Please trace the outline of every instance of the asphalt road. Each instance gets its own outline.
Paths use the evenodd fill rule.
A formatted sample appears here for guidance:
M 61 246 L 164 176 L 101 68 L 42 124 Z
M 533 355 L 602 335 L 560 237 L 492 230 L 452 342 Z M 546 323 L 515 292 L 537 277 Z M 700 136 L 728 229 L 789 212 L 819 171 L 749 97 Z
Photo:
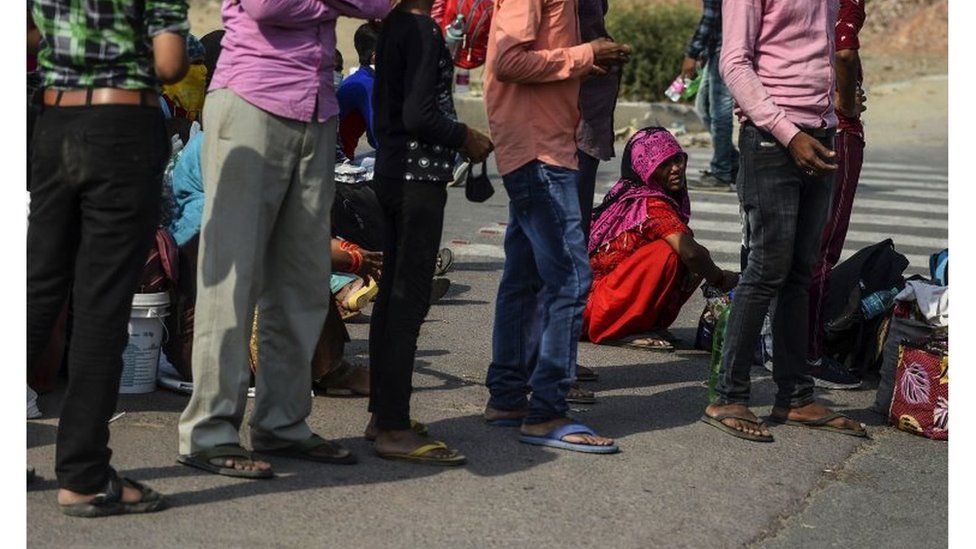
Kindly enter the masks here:
M 27 490 L 28 544 L 33 547 L 279 547 L 744 547 L 939 547 L 947 544 L 947 445 L 895 431 L 867 409 L 874 397 L 874 390 L 819 393 L 824 401 L 870 425 L 871 440 L 774 425 L 775 444 L 760 445 L 728 437 L 698 421 L 706 402 L 707 355 L 690 349 L 702 303 L 698 295 L 687 304 L 673 331 L 685 342 L 674 355 L 582 344 L 579 362 L 598 369 L 600 381 L 587 385 L 598 394 L 598 405 L 574 408 L 574 416 L 618 440 L 623 452 L 612 456 L 590 456 L 521 445 L 514 430 L 486 427 L 480 416 L 488 393 L 482 384 L 489 359 L 493 301 L 503 261 L 497 252 L 506 209 L 503 189 L 496 178 L 497 195 L 484 205 L 468 204 L 461 189 L 450 190 L 444 241 L 459 252 L 449 295 L 432 308 L 419 340 L 412 415 L 429 424 L 432 435 L 459 447 L 470 458 L 466 467 L 451 470 L 376 459 L 361 435 L 367 419 L 365 400 L 316 397 L 310 423 L 315 431 L 350 447 L 362 460 L 356 466 L 320 466 L 287 459 L 272 460 L 280 476 L 271 481 L 244 481 L 209 475 L 176 464 L 177 418 L 187 398 L 167 391 L 121 398 L 117 409 L 127 413 L 112 424 L 113 463 L 120 470 L 168 495 L 173 508 L 157 515 L 89 520 L 66 518 L 56 509 L 53 464 L 59 392 L 41 397 L 44 419 L 28 422 L 28 462 L 43 477 Z M 915 174 L 946 174 L 945 150 L 925 143 L 929 151 L 907 146 L 868 149 L 867 160 L 878 168 L 872 192 L 892 194 L 914 178 L 882 176 L 899 172 L 882 165 L 907 163 L 904 150 L 911 148 Z M 775 386 L 766 370 L 753 371 L 754 402 L 760 415 L 769 413 Z M 365 359 L 367 324 L 353 323 L 348 354 Z M 937 230 L 923 233 L 915 256 L 945 240 Z M 735 231 L 709 229 L 708 241 L 736 243 Z M 880 207 L 863 215 L 890 216 L 891 232 L 898 235 L 903 223 Z M 728 203 L 728 198 L 695 194 L 693 204 Z M 601 175 L 604 188 L 613 181 L 615 169 L 608 165 Z M 945 215 L 937 210 L 924 215 L 943 228 Z M 944 178 L 917 178 L 945 186 Z

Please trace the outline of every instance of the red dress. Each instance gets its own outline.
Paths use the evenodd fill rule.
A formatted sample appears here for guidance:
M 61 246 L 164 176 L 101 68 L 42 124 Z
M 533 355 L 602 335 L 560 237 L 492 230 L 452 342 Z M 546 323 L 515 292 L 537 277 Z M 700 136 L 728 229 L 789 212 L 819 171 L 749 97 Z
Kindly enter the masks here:
M 590 257 L 594 280 L 583 318 L 582 339 L 597 343 L 666 328 L 675 320 L 681 308 L 695 290 L 683 288 L 689 273 L 677 254 L 663 238 L 676 233 L 693 234 L 671 207 L 661 201 L 650 199 L 648 203 L 648 220 L 642 225 L 618 236 Z

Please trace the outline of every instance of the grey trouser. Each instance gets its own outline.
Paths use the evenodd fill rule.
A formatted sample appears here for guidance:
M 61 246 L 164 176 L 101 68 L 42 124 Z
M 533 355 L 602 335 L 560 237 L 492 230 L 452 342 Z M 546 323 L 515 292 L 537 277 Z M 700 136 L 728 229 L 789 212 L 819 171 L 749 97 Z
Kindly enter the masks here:
M 203 115 L 205 132 L 201 158 L 206 201 L 201 226 L 192 365 L 194 392 L 179 424 L 180 454 L 190 454 L 221 444 L 239 444 L 239 431 L 245 410 L 250 376 L 248 343 L 255 304 L 261 320 L 258 330 L 259 368 L 256 374 L 256 397 L 250 421 L 252 445 L 255 449 L 272 449 L 307 439 L 312 433 L 305 420 L 311 411 L 311 362 L 328 310 L 330 270 L 330 213 L 335 191 L 334 172 L 337 119 L 308 123 L 277 117 L 248 103 L 228 89 L 210 92 Z

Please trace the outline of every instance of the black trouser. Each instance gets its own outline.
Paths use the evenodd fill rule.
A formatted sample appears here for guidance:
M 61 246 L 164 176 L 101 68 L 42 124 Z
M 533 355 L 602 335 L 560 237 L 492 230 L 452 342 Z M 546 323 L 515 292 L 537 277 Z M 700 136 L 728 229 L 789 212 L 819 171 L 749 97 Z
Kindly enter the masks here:
M 808 176 L 796 165 L 787 148 L 770 135 L 747 123 L 740 129 L 739 146 L 741 161 L 737 184 L 737 192 L 745 214 L 748 231 L 748 261 L 734 295 L 723 348 L 721 368 L 717 385 L 717 404 L 748 403 L 750 396 L 750 372 L 763 322 L 772 301 L 776 302 L 773 328 L 774 366 L 773 377 L 778 387 L 775 404 L 784 408 L 802 407 L 814 401 L 814 384 L 806 367 L 808 308 L 808 291 L 830 205 L 833 176 Z M 818 137 L 823 146 L 833 149 L 833 132 L 829 131 Z
M 578 182 L 578 192 L 581 214 L 581 227 L 584 237 L 584 243 L 588 244 L 590 232 L 591 218 L 595 193 L 596 178 L 600 160 L 589 155 L 581 150 L 578 150 L 578 169 L 579 173 Z
M 414 362 L 420 327 L 429 309 L 434 268 L 442 231 L 444 212 L 447 198 L 446 183 L 407 181 L 376 176 L 375 190 L 386 219 L 383 268 L 379 294 L 374 303 L 369 335 L 370 355 L 370 394 L 369 411 L 377 415 L 377 428 L 384 430 L 405 430 L 410 428 L 410 402 Z
M 170 149 L 160 109 L 137 106 L 104 106 L 48 108 L 38 118 L 33 145 L 31 195 L 27 249 L 27 329 L 28 369 L 35 364 L 43 352 L 57 316 L 71 287 L 73 308 L 72 335 L 68 353 L 68 386 L 64 397 L 57 437 L 56 470 L 60 487 L 82 493 L 94 493 L 103 488 L 111 474 L 108 421 L 116 406 L 132 299 L 157 226 L 162 172 Z

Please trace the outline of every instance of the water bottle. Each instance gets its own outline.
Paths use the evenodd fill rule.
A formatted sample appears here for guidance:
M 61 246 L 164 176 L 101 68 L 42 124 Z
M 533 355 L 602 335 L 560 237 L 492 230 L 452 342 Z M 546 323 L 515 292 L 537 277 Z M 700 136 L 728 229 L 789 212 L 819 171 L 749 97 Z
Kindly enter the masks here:
M 893 302 L 895 297 L 900 291 L 895 287 L 888 290 L 882 290 L 872 293 L 861 300 L 860 310 L 865 320 L 870 320 L 884 313 Z
M 452 59 L 456 59 L 456 55 L 464 40 L 465 20 L 463 14 L 458 13 L 453 21 L 447 28 L 445 34 L 445 41 Z
M 670 85 L 665 92 L 665 94 L 671 101 L 676 102 L 680 101 L 685 90 L 690 82 L 690 80 L 680 75 L 670 84 Z
M 731 309 L 731 304 L 724 308 L 719 315 L 713 334 L 712 344 L 713 342 L 710 364 L 710 369 L 707 394 L 709 403 L 714 403 L 717 395 L 716 390 L 717 383 L 721 367 L 721 358 L 724 341 Z

